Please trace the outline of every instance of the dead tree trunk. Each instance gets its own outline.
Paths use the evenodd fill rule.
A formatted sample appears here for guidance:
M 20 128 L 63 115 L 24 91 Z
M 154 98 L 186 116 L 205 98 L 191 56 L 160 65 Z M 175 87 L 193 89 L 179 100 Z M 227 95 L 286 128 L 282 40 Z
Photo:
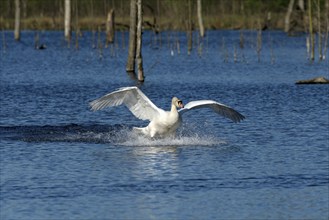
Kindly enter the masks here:
M 142 48 L 142 27 L 143 19 L 142 4 L 142 0 L 137 0 L 137 32 L 136 39 L 137 43 L 136 54 L 137 66 L 138 72 L 137 76 L 139 81 L 142 82 L 144 81 L 143 62 L 142 57 L 142 52 L 141 54 Z
M 305 10 L 304 4 L 304 0 L 298 0 L 298 6 L 301 11 L 304 12 Z
M 289 32 L 290 28 L 290 19 L 292 12 L 294 4 L 294 1 L 296 0 L 290 0 L 287 11 L 285 18 L 285 26 L 284 30 L 285 32 Z
M 325 57 L 327 53 L 328 45 L 329 29 L 329 0 L 326 0 L 325 3 L 325 12 L 326 32 L 324 40 L 324 44 L 323 59 L 327 58 Z
M 115 16 L 114 9 L 111 9 L 109 13 L 108 13 L 106 25 L 107 42 L 108 43 L 112 43 L 114 42 L 115 24 Z
M 71 0 L 65 0 L 64 11 L 65 9 L 64 16 L 65 16 L 64 19 L 64 25 L 65 31 L 64 36 L 65 34 L 65 39 L 69 42 L 71 38 Z
M 135 63 L 136 45 L 136 27 L 137 15 L 137 11 L 136 0 L 131 0 L 130 3 L 130 19 L 129 38 L 129 39 L 128 58 L 126 66 L 126 71 L 129 72 L 134 72 L 135 70 Z
M 299 11 L 299 19 L 301 20 L 302 26 L 304 31 L 306 32 L 307 29 L 305 19 L 305 7 L 304 0 L 298 0 L 298 3 L 297 3 Z
M 74 8 L 75 14 L 75 45 L 76 49 L 79 49 L 79 36 L 80 32 L 79 27 L 78 10 L 78 2 L 76 1 L 74 1 L 74 5 L 75 9 Z
M 193 44 L 192 39 L 193 35 L 192 30 L 192 14 L 191 10 L 192 12 L 191 0 L 188 0 L 188 15 L 187 28 L 188 29 L 187 32 L 188 43 L 187 41 L 188 47 L 187 45 L 188 49 L 188 55 L 190 55 L 192 50 L 192 42 Z
M 323 60 L 322 45 L 322 41 L 321 24 L 321 15 L 320 0 L 318 0 L 317 3 L 317 16 L 318 32 L 318 44 L 319 56 L 319 60 Z
M 202 12 L 202 4 L 201 0 L 197 0 L 197 14 L 200 32 L 200 35 L 203 39 L 204 35 L 204 31 L 205 32 L 203 23 Z
M 260 28 L 257 33 L 257 48 L 258 62 L 260 62 L 260 58 L 262 47 L 262 32 L 261 28 Z
M 310 48 L 311 46 L 310 54 L 311 52 L 310 57 L 310 58 L 313 62 L 314 58 L 315 49 L 314 46 L 314 42 L 313 27 L 312 20 L 313 22 L 312 15 L 312 9 L 311 0 L 308 0 L 308 10 L 309 22 L 309 26 L 310 42 Z
M 20 0 L 15 0 L 15 22 L 14 39 L 17 41 L 21 40 L 20 39 Z

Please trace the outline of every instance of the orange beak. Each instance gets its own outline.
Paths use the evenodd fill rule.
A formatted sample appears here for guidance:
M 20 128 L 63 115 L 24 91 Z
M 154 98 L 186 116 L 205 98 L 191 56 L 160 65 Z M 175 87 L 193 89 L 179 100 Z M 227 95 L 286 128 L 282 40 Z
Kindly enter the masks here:
M 178 104 L 180 108 L 184 108 L 183 102 L 182 101 L 178 101 Z

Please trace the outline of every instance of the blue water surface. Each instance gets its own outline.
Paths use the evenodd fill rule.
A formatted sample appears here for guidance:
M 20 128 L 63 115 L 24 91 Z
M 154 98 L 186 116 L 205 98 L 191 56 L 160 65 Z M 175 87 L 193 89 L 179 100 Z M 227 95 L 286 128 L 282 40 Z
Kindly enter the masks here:
M 263 32 L 260 56 L 257 55 L 257 32 L 247 31 L 209 31 L 202 42 L 194 32 L 193 48 L 189 56 L 187 51 L 186 34 L 182 32 L 162 32 L 157 36 L 146 30 L 143 35 L 143 55 L 146 80 L 144 84 L 139 84 L 125 72 L 128 40 L 128 32 L 117 32 L 115 44 L 106 46 L 104 34 L 85 32 L 76 41 L 74 35 L 70 46 L 64 41 L 63 32 L 23 31 L 20 42 L 14 42 L 12 32 L 2 32 L 1 54 L 0 125 L 0 219 L 329 219 L 329 87 L 325 85 L 294 85 L 297 80 L 323 76 L 329 79 L 328 60 L 310 62 L 307 58 L 304 35 L 289 37 L 278 31 Z M 206 109 L 195 110 L 184 114 L 184 122 L 175 139 L 151 140 L 131 133 L 132 126 L 145 126 L 147 122 L 138 120 L 123 106 L 96 112 L 90 111 L 89 102 L 120 87 L 138 85 L 156 105 L 164 109 L 169 109 L 172 96 L 177 96 L 185 102 L 201 99 L 212 99 L 230 106 L 246 116 L 246 120 L 236 124 Z M 35 34 L 47 48 L 41 51 L 35 48 Z M 241 33 L 245 44 L 240 48 Z

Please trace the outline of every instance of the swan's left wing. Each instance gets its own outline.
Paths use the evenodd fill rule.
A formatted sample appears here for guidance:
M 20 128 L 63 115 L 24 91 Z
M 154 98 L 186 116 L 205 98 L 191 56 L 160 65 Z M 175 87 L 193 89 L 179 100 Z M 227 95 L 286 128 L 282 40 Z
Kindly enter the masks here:
M 245 118 L 244 116 L 232 108 L 223 104 L 217 102 L 212 100 L 199 100 L 197 101 L 192 101 L 188 103 L 183 107 L 185 108 L 180 109 L 179 112 L 181 115 L 186 112 L 193 109 L 204 108 L 210 108 L 217 113 L 225 117 L 230 119 L 234 122 L 239 122 Z

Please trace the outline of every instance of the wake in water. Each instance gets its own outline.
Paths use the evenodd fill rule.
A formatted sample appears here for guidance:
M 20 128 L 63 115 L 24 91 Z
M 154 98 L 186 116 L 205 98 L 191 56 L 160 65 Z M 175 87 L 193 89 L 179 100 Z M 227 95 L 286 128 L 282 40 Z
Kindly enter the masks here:
M 122 146 L 209 146 L 225 144 L 226 142 L 213 135 L 207 135 L 190 128 L 180 130 L 175 137 L 156 139 L 152 139 L 138 134 L 130 127 L 119 125 L 108 126 L 104 125 L 83 125 L 69 124 L 71 125 L 59 126 L 24 126 L 0 127 L 0 139 L 6 139 L 23 141 L 28 142 L 71 142 L 94 143 L 109 143 Z

